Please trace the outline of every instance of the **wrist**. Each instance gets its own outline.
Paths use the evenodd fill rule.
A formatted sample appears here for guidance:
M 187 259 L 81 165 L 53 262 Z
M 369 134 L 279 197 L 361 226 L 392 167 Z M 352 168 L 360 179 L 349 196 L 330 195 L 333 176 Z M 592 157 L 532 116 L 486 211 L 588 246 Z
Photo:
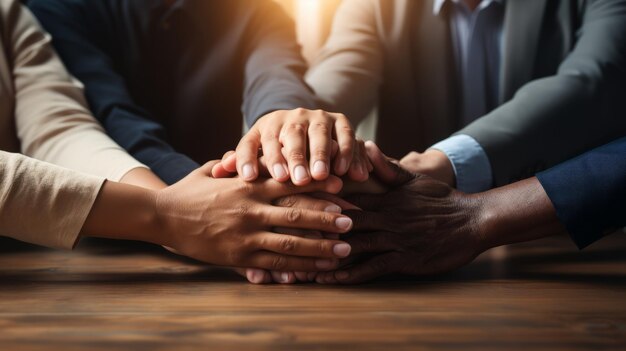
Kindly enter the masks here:
M 498 229 L 501 225 L 498 214 L 497 205 L 493 195 L 489 192 L 468 195 L 473 199 L 476 208 L 475 223 L 475 230 L 482 252 L 501 245 L 496 240 Z
M 489 205 L 483 194 L 468 194 L 454 190 L 452 197 L 454 200 L 454 206 L 457 212 L 461 214 L 462 218 L 462 222 L 460 229 L 463 235 L 469 237 L 474 244 L 472 248 L 476 256 L 493 247 L 491 241 L 490 233 L 491 217 L 492 212 L 488 208 Z
M 484 192 L 471 195 L 479 200 L 477 219 L 477 224 L 483 243 L 487 249 L 499 246 L 533 240 L 563 232 L 563 228 L 558 219 L 551 203 L 545 192 L 536 178 L 531 178 Z
M 83 226 L 81 236 L 86 236 L 124 240 L 134 240 L 150 242 L 154 242 L 153 233 L 157 233 L 159 228 L 153 204 L 155 196 L 155 191 L 131 185 L 107 181 L 103 186 Z

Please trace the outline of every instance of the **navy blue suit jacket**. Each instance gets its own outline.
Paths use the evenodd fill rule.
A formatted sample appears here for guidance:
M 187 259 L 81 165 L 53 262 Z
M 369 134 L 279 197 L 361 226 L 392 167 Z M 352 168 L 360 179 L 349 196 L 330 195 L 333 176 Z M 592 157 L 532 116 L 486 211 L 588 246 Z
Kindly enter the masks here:
M 608 233 L 626 225 L 626 136 L 604 146 L 600 147 L 538 174 L 537 177 L 554 205 L 558 217 L 566 227 L 577 246 L 582 249 Z
M 47 31 L 53 35 L 53 43 L 71 73 L 84 83 L 86 96 L 92 111 L 111 137 L 137 159 L 147 165 L 167 183 L 174 183 L 206 161 L 222 157 L 223 153 L 235 147 L 242 134 L 242 113 L 250 127 L 260 117 L 273 110 L 318 107 L 316 97 L 302 79 L 307 67 L 295 38 L 294 22 L 273 0 L 230 0 L 226 1 L 178 0 L 169 5 L 162 0 L 29 0 L 28 5 Z

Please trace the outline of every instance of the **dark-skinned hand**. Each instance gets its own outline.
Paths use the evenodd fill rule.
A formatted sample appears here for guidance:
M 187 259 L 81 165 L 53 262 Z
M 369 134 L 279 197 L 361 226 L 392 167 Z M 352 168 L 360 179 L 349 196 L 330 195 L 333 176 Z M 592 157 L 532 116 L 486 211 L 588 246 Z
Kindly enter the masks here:
M 351 256 L 343 261 L 344 267 L 334 271 L 318 273 L 316 279 L 317 283 L 336 284 L 350 284 L 359 283 L 390 274 L 404 274 L 416 276 L 436 274 L 456 269 L 472 261 L 483 249 L 481 240 L 475 219 L 480 204 L 471 196 L 457 191 L 446 184 L 424 175 L 413 174 L 400 167 L 397 162 L 386 157 L 375 144 L 368 142 L 366 148 L 377 178 L 390 187 L 390 191 L 383 194 L 358 194 L 346 196 L 347 200 L 362 209 L 343 212 L 354 220 L 354 228 L 352 234 L 346 240 L 352 247 Z

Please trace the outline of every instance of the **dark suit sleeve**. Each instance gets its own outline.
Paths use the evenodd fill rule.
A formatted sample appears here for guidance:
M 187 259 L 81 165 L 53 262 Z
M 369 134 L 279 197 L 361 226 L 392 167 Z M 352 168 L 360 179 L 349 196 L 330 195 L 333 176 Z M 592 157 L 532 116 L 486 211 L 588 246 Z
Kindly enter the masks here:
M 537 177 L 554 205 L 558 217 L 565 226 L 578 247 L 582 249 L 600 238 L 609 231 L 626 225 L 626 137 L 593 150 L 546 171 L 539 173 Z
M 473 137 L 484 149 L 491 163 L 495 185 L 499 186 L 531 176 L 535 173 L 618 138 L 626 133 L 626 0 L 597 0 L 587 5 L 576 46 L 560 66 L 556 75 L 533 81 L 519 89 L 513 99 L 459 132 Z
M 318 109 L 320 105 L 311 89 L 304 81 L 304 75 L 307 69 L 307 65 L 300 53 L 300 48 L 296 40 L 294 23 L 279 5 L 272 1 L 255 1 L 253 5 L 246 2 L 246 6 L 255 6 L 245 36 L 247 40 L 244 55 L 246 59 L 245 66 L 245 85 L 243 111 L 248 126 L 252 126 L 259 117 L 276 110 L 288 110 L 301 107 L 311 109 Z
M 167 143 L 164 127 L 155 122 L 148 113 L 133 101 L 124 79 L 116 70 L 110 56 L 102 48 L 107 39 L 99 37 L 89 28 L 98 24 L 86 24 L 90 20 L 89 11 L 99 11 L 95 2 L 89 10 L 80 2 L 41 1 L 35 0 L 27 4 L 46 30 L 52 34 L 54 46 L 61 56 L 69 71 L 85 85 L 85 91 L 90 107 L 96 118 L 100 121 L 111 138 L 128 151 L 135 158 L 148 166 L 166 183 L 171 184 L 179 180 L 198 167 L 198 164 L 186 156 L 177 152 Z

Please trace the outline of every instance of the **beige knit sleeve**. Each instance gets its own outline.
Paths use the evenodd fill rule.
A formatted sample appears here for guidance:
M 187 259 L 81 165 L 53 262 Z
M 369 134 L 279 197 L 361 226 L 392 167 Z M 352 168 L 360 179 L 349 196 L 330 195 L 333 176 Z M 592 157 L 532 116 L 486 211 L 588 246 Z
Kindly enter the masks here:
M 22 153 L 28 156 L 68 168 L 118 181 L 129 171 L 137 167 L 145 167 L 129 155 L 106 135 L 102 127 L 88 111 L 81 85 L 69 75 L 51 46 L 51 37 L 42 30 L 30 12 L 17 1 L 12 0 L 1 1 L 4 20 L 5 31 L 11 34 L 7 55 L 11 56 L 16 97 L 15 117 L 17 133 L 20 140 Z
M 74 246 L 83 225 L 92 207 L 104 181 L 104 178 L 87 175 L 29 158 L 23 155 L 0 151 L 0 235 L 31 243 L 50 247 L 70 249 Z

